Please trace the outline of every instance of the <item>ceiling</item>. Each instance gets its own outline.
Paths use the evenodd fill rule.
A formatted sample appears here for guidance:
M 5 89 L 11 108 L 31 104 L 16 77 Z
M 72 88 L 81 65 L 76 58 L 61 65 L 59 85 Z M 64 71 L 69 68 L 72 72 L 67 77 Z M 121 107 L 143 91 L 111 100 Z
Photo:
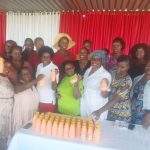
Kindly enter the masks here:
M 150 0 L 0 0 L 0 11 L 17 11 L 26 12 L 45 11 L 86 11 L 90 10 L 91 11 L 150 11 Z

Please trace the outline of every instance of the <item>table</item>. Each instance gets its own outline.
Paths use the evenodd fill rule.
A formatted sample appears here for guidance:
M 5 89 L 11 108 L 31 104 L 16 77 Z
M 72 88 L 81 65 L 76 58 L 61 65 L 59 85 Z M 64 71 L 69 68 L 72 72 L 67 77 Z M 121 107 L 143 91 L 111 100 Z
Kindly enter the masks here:
M 125 128 L 114 128 L 113 124 L 115 123 L 108 121 L 101 121 L 101 135 L 100 144 L 97 145 L 79 141 L 77 140 L 72 140 L 74 141 L 57 138 L 52 137 L 45 135 L 41 135 L 34 132 L 32 128 L 27 129 L 23 129 L 23 128 L 18 131 L 13 138 L 8 148 L 8 150 L 61 150 L 59 149 L 66 150 L 150 150 L 150 129 L 146 130 L 141 126 L 136 126 L 134 130 L 129 130 Z

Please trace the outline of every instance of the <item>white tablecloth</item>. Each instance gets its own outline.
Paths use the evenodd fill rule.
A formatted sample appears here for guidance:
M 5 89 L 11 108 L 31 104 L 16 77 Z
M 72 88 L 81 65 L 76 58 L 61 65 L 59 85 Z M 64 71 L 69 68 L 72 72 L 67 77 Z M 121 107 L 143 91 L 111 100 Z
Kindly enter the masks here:
M 150 129 L 146 130 L 141 127 L 143 126 L 137 126 L 133 131 L 131 130 L 119 128 L 114 128 L 113 126 L 113 122 L 106 121 L 102 121 L 104 122 L 101 122 L 101 136 L 100 143 L 101 144 L 97 145 L 86 143 L 81 142 L 77 140 L 72 141 L 70 140 L 66 140 L 38 134 L 33 131 L 32 128 L 28 129 L 22 129 L 17 132 L 13 138 L 9 146 L 8 150 L 61 150 L 111 150 L 150 150 Z

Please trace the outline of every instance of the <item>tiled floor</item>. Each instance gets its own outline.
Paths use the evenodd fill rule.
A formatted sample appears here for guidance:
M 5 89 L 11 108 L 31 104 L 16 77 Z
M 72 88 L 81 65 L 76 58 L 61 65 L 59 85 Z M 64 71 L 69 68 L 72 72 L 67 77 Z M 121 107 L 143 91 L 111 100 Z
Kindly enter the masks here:
M 7 141 L 5 140 L 0 139 L 0 150 L 7 150 Z

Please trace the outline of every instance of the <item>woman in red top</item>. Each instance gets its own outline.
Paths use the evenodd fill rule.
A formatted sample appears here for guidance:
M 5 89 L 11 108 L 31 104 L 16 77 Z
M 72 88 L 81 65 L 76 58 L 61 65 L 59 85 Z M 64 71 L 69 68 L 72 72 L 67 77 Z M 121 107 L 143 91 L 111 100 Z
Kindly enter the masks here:
M 55 41 L 54 48 L 58 50 L 57 51 L 54 55 L 53 61 L 58 67 L 60 69 L 62 64 L 66 61 L 70 60 L 74 60 L 74 59 L 70 52 L 68 51 L 67 50 L 71 48 L 75 45 L 75 43 L 68 34 L 63 33 L 59 33 L 55 39 Z

